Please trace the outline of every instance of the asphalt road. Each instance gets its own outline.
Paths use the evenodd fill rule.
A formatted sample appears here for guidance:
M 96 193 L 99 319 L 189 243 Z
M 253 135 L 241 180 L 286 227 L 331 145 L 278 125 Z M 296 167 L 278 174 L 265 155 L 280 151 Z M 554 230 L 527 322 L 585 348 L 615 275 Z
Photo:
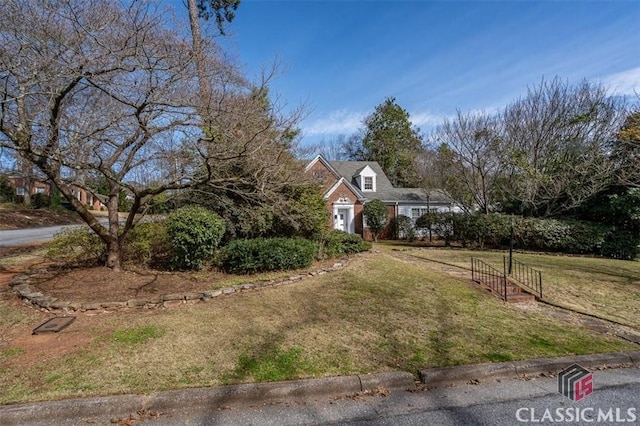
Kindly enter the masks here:
M 152 419 L 144 419 L 144 424 L 165 425 L 309 425 L 335 424 L 363 425 L 431 425 L 446 426 L 471 425 L 565 424 L 578 425 L 609 424 L 640 424 L 640 368 L 597 371 L 593 373 L 594 392 L 580 401 L 575 402 L 558 393 L 556 378 L 540 378 L 532 380 L 508 380 L 476 385 L 466 385 L 416 392 L 396 391 L 387 396 L 371 396 L 286 403 L 239 409 L 212 409 L 199 412 L 186 411 Z
M 11 230 L 4 230 L 0 231 L 0 247 L 7 247 L 18 246 L 51 240 L 55 234 L 66 228 L 79 226 L 83 225 L 62 225 L 60 226 L 43 227 Z M 106 223 L 106 219 L 99 219 L 101 223 Z

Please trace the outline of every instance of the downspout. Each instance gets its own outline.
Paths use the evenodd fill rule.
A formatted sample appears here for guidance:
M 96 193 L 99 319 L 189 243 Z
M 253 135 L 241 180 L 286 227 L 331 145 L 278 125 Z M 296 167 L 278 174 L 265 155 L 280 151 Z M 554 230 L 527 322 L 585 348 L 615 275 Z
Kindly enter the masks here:
M 394 214 L 394 222 L 397 223 L 397 219 L 399 214 L 398 208 L 399 209 L 397 200 L 395 203 Z M 394 231 L 395 237 L 395 239 L 399 239 L 398 230 L 396 225 L 395 233 Z

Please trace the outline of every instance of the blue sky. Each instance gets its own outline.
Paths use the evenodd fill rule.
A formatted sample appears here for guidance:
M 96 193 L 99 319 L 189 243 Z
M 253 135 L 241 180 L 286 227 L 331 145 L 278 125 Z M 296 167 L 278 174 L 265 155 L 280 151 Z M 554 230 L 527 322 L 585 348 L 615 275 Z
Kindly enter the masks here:
M 305 144 L 334 140 L 339 134 L 350 135 L 362 126 L 362 119 L 387 97 L 395 97 L 398 104 L 408 111 L 415 125 L 426 131 L 457 110 L 493 110 L 501 107 L 525 93 L 527 87 L 558 76 L 574 84 L 584 79 L 601 82 L 618 94 L 627 95 L 640 91 L 640 0 L 583 1 L 550 0 L 494 1 L 278 1 L 242 0 L 230 29 L 233 35 L 223 43 L 238 59 L 249 75 L 258 75 L 261 67 L 270 65 L 277 56 L 286 69 L 271 85 L 273 91 L 292 108 L 304 102 L 308 105 L 308 115 L 301 125 Z

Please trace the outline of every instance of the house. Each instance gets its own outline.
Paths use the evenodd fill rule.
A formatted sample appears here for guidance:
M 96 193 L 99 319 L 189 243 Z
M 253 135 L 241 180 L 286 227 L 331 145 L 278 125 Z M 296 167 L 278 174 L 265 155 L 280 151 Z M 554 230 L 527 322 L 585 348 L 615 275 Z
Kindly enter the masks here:
M 363 207 L 368 201 L 379 199 L 387 205 L 388 209 L 389 225 L 395 217 L 403 215 L 409 217 L 414 221 L 419 217 L 428 212 L 440 212 L 459 211 L 458 207 L 442 191 L 434 190 L 430 191 L 420 188 L 395 188 L 377 162 L 369 161 L 329 161 L 319 154 L 305 166 L 305 173 L 322 186 L 322 194 L 333 220 L 333 228 L 360 235 L 367 239 L 371 239 L 371 234 L 366 225 L 363 214 Z M 387 226 L 381 237 L 388 238 L 395 238 L 391 226 Z
M 21 203 L 28 188 L 29 195 L 42 194 L 51 196 L 51 183 L 35 178 L 30 178 L 17 173 L 7 175 L 7 183 L 15 189 L 16 200 Z M 70 185 L 72 195 L 91 210 L 106 210 L 106 206 L 93 194 L 89 191 L 76 185 Z
M 101 211 L 106 210 L 106 206 L 93 194 L 89 191 L 83 188 L 73 185 L 69 185 L 73 196 L 83 204 L 86 205 L 89 210 L 99 210 Z
M 24 197 L 26 192 L 30 195 L 41 194 L 50 195 L 50 187 L 48 183 L 36 178 L 31 178 L 21 174 L 15 173 L 6 176 L 7 184 L 15 189 L 15 195 L 18 197 Z

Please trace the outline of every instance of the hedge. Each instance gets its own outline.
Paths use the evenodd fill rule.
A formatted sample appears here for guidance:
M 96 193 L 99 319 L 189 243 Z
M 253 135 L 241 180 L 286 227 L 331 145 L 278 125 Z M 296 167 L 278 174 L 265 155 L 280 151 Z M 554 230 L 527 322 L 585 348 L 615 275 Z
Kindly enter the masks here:
M 316 245 L 311 241 L 301 238 L 259 238 L 250 240 L 240 239 L 231 242 L 220 251 L 219 258 L 220 268 L 228 272 L 248 274 L 259 272 L 298 269 L 310 266 L 314 259 L 317 251 Z
M 323 240 L 321 244 L 321 249 L 319 254 L 319 258 L 324 259 L 334 258 L 346 254 L 352 254 L 370 250 L 372 246 L 370 242 L 364 241 L 360 235 L 356 234 L 350 234 L 340 230 L 332 230 Z

